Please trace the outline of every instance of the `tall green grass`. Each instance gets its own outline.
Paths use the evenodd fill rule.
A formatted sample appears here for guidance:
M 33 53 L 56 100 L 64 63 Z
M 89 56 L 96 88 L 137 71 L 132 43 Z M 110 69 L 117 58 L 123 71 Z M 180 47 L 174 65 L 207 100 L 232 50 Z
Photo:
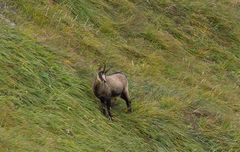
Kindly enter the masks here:
M 178 2 L 153 0 L 145 1 L 123 0 L 118 1 L 92 0 L 49 1 L 47 0 L 33 1 L 23 0 L 11 1 L 0 0 L 0 7 L 0 84 L 0 151 L 164 151 L 240 151 L 240 138 L 239 121 L 240 75 L 240 42 L 239 3 L 235 1 L 196 1 L 182 0 Z M 129 78 L 131 96 L 133 100 L 133 113 L 129 114 L 125 112 L 127 106 L 120 99 L 114 100 L 113 114 L 115 119 L 111 123 L 102 115 L 99 109 L 98 101 L 92 94 L 91 87 L 98 65 L 105 63 L 113 67 L 113 71 L 123 70 Z

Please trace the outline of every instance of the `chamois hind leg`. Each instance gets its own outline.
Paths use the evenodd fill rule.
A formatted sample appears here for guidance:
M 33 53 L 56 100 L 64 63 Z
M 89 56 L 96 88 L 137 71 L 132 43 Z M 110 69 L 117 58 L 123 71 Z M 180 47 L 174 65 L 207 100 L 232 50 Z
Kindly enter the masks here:
M 127 107 L 128 112 L 132 112 L 131 102 L 129 97 L 128 90 L 126 90 L 122 92 L 121 97 L 121 98 L 125 100 Z

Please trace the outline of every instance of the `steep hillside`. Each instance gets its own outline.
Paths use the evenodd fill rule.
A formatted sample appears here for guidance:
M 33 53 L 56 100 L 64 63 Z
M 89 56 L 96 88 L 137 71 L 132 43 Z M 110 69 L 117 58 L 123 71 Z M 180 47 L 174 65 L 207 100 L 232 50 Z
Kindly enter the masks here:
M 44 151 L 110 151 L 116 152 L 137 151 L 240 151 L 240 17 L 240 2 L 236 0 L 204 0 L 198 1 L 182 0 L 178 1 L 164 0 L 0 0 L 0 151 Z M 114 121 L 110 121 L 101 114 L 98 103 L 91 90 L 92 83 L 98 66 L 104 63 L 113 68 L 112 72 L 120 70 L 125 72 L 129 79 L 130 94 L 133 100 L 133 112 L 128 115 L 124 101 L 120 99 L 115 100 L 113 109 Z

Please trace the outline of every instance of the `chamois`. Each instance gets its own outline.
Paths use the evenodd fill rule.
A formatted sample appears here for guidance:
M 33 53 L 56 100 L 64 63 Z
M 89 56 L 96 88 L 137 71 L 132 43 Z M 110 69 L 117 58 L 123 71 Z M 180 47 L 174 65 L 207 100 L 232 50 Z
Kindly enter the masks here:
M 123 99 L 125 100 L 127 107 L 128 112 L 130 112 L 132 111 L 130 98 L 129 96 L 128 87 L 128 82 L 127 78 L 125 74 L 121 72 L 114 73 L 110 75 L 106 75 L 110 68 L 106 70 L 106 65 L 104 65 L 103 69 L 101 66 L 98 70 L 97 75 L 93 84 L 93 91 L 95 95 L 101 102 L 102 107 L 102 111 L 104 115 L 109 117 L 110 120 L 112 120 L 112 115 L 110 111 L 111 105 L 111 98 L 119 96 Z M 107 109 L 107 114 L 106 112 Z

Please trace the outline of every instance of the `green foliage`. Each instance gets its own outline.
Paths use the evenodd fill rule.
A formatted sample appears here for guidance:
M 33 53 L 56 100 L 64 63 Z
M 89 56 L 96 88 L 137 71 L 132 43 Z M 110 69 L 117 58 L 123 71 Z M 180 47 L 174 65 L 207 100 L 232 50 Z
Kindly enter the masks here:
M 0 112 L 0 151 L 146 151 L 240 151 L 240 106 L 239 102 L 240 94 L 240 44 L 239 1 L 198 1 L 182 0 L 178 2 L 167 0 L 143 0 L 139 1 L 133 0 L 32 0 L 0 0 Z M 125 112 L 126 105 L 120 98 L 113 101 L 114 105 L 112 109 L 115 121 L 111 122 L 100 113 L 98 101 L 94 96 L 91 89 L 96 70 L 103 62 L 113 67 L 113 72 L 121 69 L 126 73 L 129 79 L 129 85 L 133 106 L 133 112 L 129 114 Z

